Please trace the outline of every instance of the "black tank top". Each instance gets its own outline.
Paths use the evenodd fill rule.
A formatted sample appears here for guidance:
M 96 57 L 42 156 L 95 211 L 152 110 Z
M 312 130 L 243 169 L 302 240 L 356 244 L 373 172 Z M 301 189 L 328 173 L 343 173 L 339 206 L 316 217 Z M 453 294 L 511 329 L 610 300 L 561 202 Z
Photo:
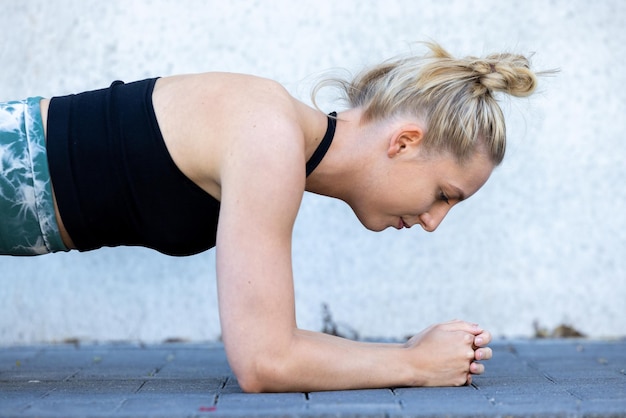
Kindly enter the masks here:
M 171 158 L 160 131 L 152 104 L 152 95 L 156 78 L 131 83 L 115 82 L 108 88 L 72 95 L 52 98 L 49 106 L 47 128 L 47 150 L 51 177 L 60 213 L 68 233 L 79 251 L 86 251 L 102 247 L 123 245 L 148 247 L 169 255 L 182 256 L 196 254 L 215 246 L 220 203 L 182 173 Z M 329 116 L 328 128 L 324 138 L 306 166 L 308 176 L 322 159 L 333 139 L 336 120 Z

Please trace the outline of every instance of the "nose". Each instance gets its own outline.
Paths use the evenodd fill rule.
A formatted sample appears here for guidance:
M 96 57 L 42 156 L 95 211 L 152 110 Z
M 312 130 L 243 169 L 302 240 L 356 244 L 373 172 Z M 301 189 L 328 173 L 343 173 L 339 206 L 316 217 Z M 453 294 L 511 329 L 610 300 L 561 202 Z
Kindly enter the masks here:
M 430 232 L 434 232 L 441 223 L 449 211 L 450 208 L 447 204 L 444 208 L 443 206 L 437 208 L 433 207 L 427 212 L 424 213 L 419 216 L 419 222 L 421 226 L 425 231 Z

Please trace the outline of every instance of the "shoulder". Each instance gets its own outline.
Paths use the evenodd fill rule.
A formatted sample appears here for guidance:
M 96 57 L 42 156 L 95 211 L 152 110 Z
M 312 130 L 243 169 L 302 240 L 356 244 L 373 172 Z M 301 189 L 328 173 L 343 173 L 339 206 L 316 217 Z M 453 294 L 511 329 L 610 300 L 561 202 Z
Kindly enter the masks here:
M 298 118 L 296 100 L 280 83 L 269 79 L 250 75 L 229 73 L 203 73 L 162 78 L 156 83 L 153 99 L 158 110 L 166 109 L 163 113 L 182 122 L 181 124 L 197 128 L 209 127 L 213 131 L 221 129 L 230 129 L 230 135 L 250 127 L 262 128 L 297 127 Z
M 304 142 L 301 118 L 298 111 L 298 103 L 280 83 L 269 79 L 249 75 L 221 73 L 210 73 L 197 76 L 202 85 L 216 85 L 204 94 L 200 106 L 205 110 L 205 120 L 211 120 L 211 129 L 213 133 L 218 133 L 222 156 L 225 164 L 232 158 L 237 162 L 245 163 L 256 167 L 274 165 L 275 160 L 282 160 L 283 166 L 288 166 L 291 159 L 304 156 Z
M 298 101 L 278 82 L 264 78 L 249 75 L 225 73 L 204 73 L 163 78 L 157 82 L 153 98 L 159 124 L 170 152 L 181 169 L 195 182 L 219 199 L 224 184 L 263 173 L 267 176 L 282 176 L 289 171 L 297 178 L 297 170 L 304 167 L 304 138 Z
M 215 72 L 181 75 L 161 78 L 157 81 L 154 92 L 155 100 L 176 100 L 181 98 L 196 105 L 200 104 L 208 106 L 214 105 L 220 108 L 245 105 L 255 105 L 259 101 L 263 102 L 279 100 L 289 101 L 293 99 L 288 91 L 279 83 L 270 79 L 246 74 Z
M 235 93 L 221 111 L 224 131 L 228 133 L 228 138 L 223 144 L 221 178 L 226 181 L 226 176 L 245 177 L 255 177 L 246 179 L 247 183 L 265 180 L 272 183 L 285 185 L 290 182 L 297 182 L 304 189 L 305 146 L 304 131 L 296 100 L 278 83 L 271 80 L 245 77 L 237 80 L 239 85 L 232 89 Z

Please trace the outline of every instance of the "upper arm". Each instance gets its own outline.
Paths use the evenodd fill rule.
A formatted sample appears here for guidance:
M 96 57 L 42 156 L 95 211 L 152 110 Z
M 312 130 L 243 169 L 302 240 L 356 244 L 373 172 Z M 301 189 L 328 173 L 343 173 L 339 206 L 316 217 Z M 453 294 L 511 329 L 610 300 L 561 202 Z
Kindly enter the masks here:
M 296 326 L 291 256 L 292 230 L 302 197 L 305 179 L 301 132 L 293 126 L 265 114 L 266 119 L 251 118 L 236 131 L 238 137 L 228 149 L 221 168 L 222 193 L 216 252 L 219 302 L 223 339 L 233 369 L 249 367 L 250 354 L 265 350 L 280 350 L 287 345 Z

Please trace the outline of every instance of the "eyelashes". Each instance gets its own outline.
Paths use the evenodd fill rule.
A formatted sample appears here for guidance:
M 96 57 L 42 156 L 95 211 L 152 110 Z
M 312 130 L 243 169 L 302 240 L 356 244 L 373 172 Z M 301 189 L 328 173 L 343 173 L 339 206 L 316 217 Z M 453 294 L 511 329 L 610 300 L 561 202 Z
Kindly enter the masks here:
M 439 199 L 447 204 L 449 204 L 449 199 L 446 194 L 442 191 L 440 191 L 439 195 Z

